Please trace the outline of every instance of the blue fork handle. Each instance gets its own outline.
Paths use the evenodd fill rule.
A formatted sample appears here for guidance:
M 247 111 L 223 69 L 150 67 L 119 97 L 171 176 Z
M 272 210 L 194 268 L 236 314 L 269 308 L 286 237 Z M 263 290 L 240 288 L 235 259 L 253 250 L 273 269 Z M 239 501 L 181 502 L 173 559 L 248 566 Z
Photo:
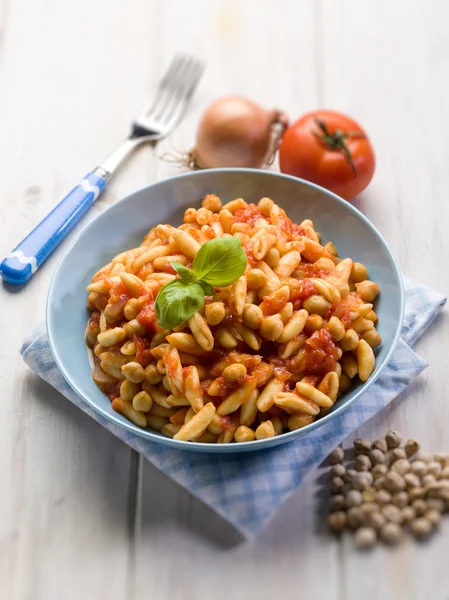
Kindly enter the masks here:
M 0 264 L 0 272 L 4 280 L 10 283 L 19 285 L 27 282 L 87 211 L 106 187 L 106 179 L 93 171 L 83 179 L 28 235 Z

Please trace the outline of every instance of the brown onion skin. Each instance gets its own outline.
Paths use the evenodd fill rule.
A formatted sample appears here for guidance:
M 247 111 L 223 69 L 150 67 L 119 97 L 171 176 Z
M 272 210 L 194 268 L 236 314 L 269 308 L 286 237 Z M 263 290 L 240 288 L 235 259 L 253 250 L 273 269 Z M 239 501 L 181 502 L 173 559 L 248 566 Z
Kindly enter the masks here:
M 278 113 L 274 110 L 266 110 L 250 100 L 237 96 L 226 96 L 218 99 L 206 110 L 201 119 L 198 128 L 195 147 L 192 153 L 197 166 L 201 168 L 214 168 L 235 167 L 258 168 L 262 167 L 269 151 L 272 133 L 272 126 L 276 121 Z

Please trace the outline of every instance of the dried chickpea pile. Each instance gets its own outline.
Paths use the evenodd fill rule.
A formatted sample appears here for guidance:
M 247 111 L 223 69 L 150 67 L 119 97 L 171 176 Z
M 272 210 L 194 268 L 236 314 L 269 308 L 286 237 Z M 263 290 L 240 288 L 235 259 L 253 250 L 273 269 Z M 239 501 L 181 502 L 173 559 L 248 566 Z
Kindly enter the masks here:
M 438 526 L 443 513 L 449 511 L 449 454 L 438 453 L 433 456 L 420 451 L 420 444 L 415 440 L 410 439 L 402 446 L 402 437 L 398 431 L 390 430 L 384 438 L 371 443 L 367 440 L 361 439 L 354 440 L 355 461 L 346 468 L 343 464 L 344 453 L 342 447 L 336 448 L 328 458 L 332 465 L 330 486 L 332 494 L 330 501 L 329 528 L 337 534 L 347 529 L 354 531 L 356 545 L 360 548 L 371 548 L 379 539 L 390 545 L 399 543 L 409 531 L 417 539 L 427 538 Z

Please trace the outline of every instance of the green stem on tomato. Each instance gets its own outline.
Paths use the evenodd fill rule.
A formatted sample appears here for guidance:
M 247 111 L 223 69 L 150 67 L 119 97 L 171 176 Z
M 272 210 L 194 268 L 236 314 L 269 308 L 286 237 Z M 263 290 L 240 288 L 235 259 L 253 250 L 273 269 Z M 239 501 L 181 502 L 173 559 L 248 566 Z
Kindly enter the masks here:
M 334 133 L 330 132 L 325 122 L 318 119 L 314 120 L 322 133 L 313 132 L 313 134 L 331 150 L 342 150 L 355 175 L 357 177 L 357 171 L 353 161 L 351 153 L 346 143 L 346 139 L 351 138 L 365 138 L 365 134 L 354 131 L 350 131 L 346 133 L 339 129 L 336 129 Z

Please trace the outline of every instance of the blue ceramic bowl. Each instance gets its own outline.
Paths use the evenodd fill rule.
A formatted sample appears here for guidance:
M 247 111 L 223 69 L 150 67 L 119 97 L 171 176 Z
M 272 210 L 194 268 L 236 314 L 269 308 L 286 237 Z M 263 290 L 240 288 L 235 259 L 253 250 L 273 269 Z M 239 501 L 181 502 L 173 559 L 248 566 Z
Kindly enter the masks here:
M 292 177 L 265 171 L 245 169 L 215 169 L 184 174 L 151 185 L 114 204 L 93 220 L 80 234 L 62 258 L 56 270 L 49 290 L 47 306 L 47 328 L 49 340 L 56 362 L 71 387 L 95 410 L 112 422 L 150 441 L 185 450 L 215 453 L 221 453 L 256 450 L 294 440 L 320 426 L 345 410 L 371 387 L 387 363 L 398 341 L 402 324 L 404 299 L 401 276 L 396 263 L 387 245 L 378 231 L 357 209 L 335 195 L 313 184 Z M 273 438 L 242 444 L 204 444 L 172 440 L 155 431 L 141 429 L 111 409 L 111 402 L 97 387 L 92 380 L 84 336 L 88 313 L 85 307 L 87 295 L 85 289 L 95 272 L 115 255 L 126 249 L 136 247 L 150 227 L 159 223 L 180 224 L 185 209 L 190 206 L 198 206 L 202 197 L 211 192 L 216 193 L 225 202 L 240 196 L 249 202 L 257 202 L 261 197 L 268 196 L 284 208 L 293 221 L 298 223 L 307 218 L 312 219 L 325 241 L 332 240 L 343 257 L 349 256 L 367 266 L 370 278 L 380 285 L 381 292 L 376 304 L 376 311 L 379 317 L 378 329 L 384 342 L 377 352 L 376 370 L 370 379 L 343 396 L 327 416 L 302 429 Z

